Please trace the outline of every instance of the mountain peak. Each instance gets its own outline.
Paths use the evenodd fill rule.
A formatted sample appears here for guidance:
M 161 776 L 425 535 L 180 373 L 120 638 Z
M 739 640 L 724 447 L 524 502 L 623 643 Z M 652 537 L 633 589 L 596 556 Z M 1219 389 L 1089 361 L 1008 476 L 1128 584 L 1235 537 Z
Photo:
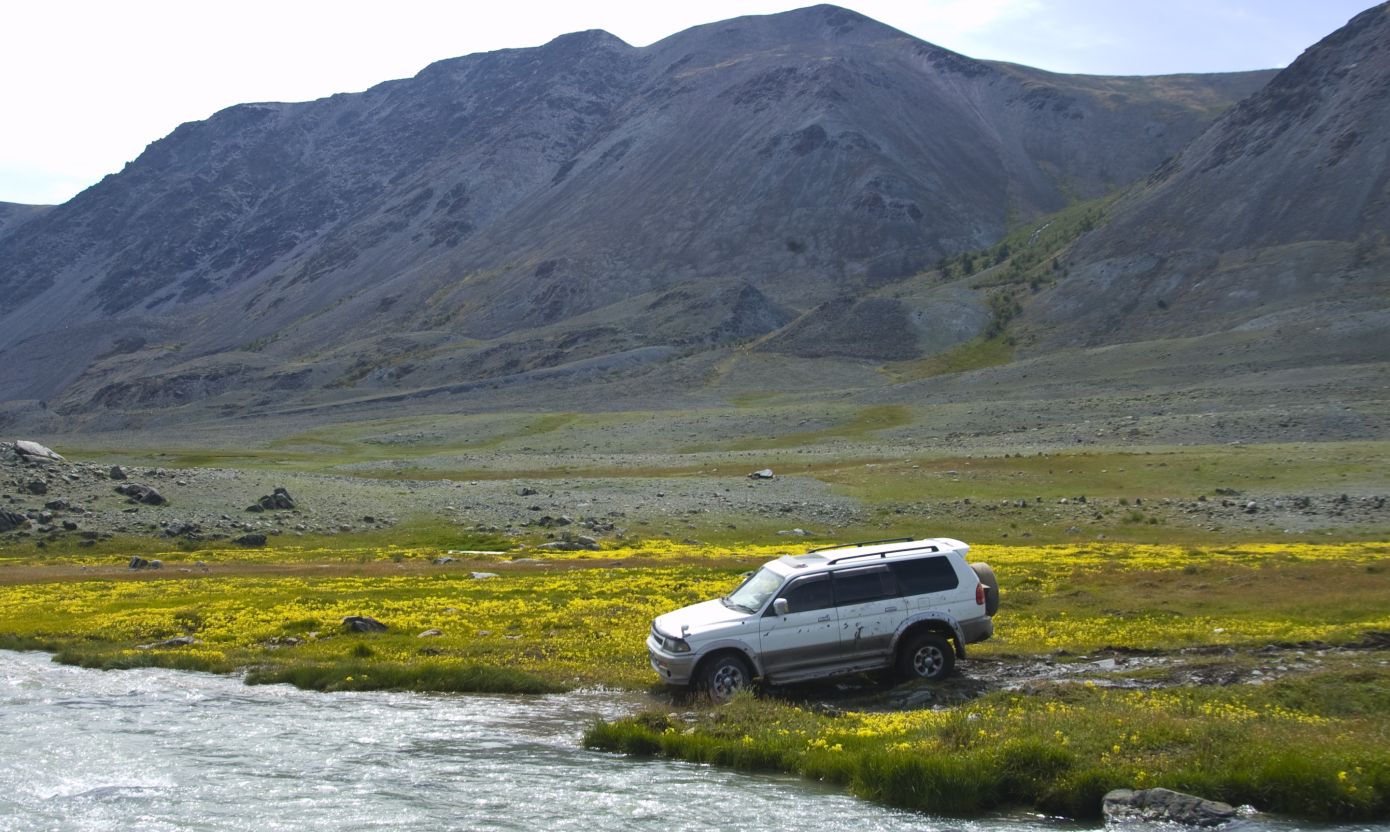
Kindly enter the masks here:
M 602 29 L 591 29 L 559 35 L 545 44 L 543 48 L 547 50 L 563 49 L 568 50 L 626 49 L 633 48 L 620 38 Z

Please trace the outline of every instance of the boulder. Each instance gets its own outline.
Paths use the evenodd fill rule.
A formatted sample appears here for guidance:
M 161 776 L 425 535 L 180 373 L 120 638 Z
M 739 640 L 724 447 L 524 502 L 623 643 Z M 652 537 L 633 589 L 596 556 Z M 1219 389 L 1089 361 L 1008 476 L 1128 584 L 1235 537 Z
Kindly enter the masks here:
M 149 561 L 139 556 L 132 556 L 128 564 L 128 568 L 133 570 L 146 569 L 149 565 Z
M 235 538 L 231 542 L 242 546 L 253 547 L 262 547 L 267 545 L 267 535 L 260 533 L 248 533 Z
M 126 480 L 128 476 L 127 473 L 123 467 L 119 465 L 116 465 L 111 467 L 108 473 L 109 478 L 113 480 Z
M 43 459 L 55 461 L 64 461 L 63 457 L 40 443 L 24 440 L 17 440 L 14 445 L 15 454 L 23 458 L 39 460 Z
M 1164 822 L 1197 827 L 1215 827 L 1229 822 L 1237 818 L 1237 809 L 1227 804 L 1162 788 L 1144 790 L 1116 789 L 1106 794 L 1103 799 L 1103 811 L 1108 823 L 1131 821 Z
M 34 479 L 25 483 L 24 488 L 27 492 L 33 495 L 43 495 L 48 493 L 48 485 L 44 480 L 38 479 Z
M 440 637 L 444 634 L 441 630 L 432 628 L 419 633 L 417 637 L 422 638 Z
M 774 472 L 769 468 L 765 468 L 751 473 L 747 477 L 751 479 L 759 480 L 774 479 Z
M 497 573 L 483 572 L 470 572 L 470 577 L 475 580 L 482 580 L 495 578 L 499 577 Z
M 357 632 L 384 632 L 388 629 L 387 625 L 373 618 L 366 616 L 349 616 L 342 619 L 343 626 L 350 631 Z
M 133 483 L 125 485 L 116 486 L 115 491 L 124 495 L 136 502 L 156 506 L 166 505 L 168 501 L 157 489 L 147 485 Z
M 596 542 L 588 544 L 582 543 L 577 540 L 562 540 L 544 543 L 536 547 L 537 549 L 557 551 L 575 551 L 588 550 L 595 551 L 601 548 Z
M 252 511 L 259 510 L 290 510 L 296 508 L 296 503 L 284 487 L 276 487 L 271 494 L 261 496 L 257 501 L 256 505 L 247 509 Z
M 0 509 L 0 533 L 7 532 L 28 525 L 29 519 L 24 515 L 5 509 Z

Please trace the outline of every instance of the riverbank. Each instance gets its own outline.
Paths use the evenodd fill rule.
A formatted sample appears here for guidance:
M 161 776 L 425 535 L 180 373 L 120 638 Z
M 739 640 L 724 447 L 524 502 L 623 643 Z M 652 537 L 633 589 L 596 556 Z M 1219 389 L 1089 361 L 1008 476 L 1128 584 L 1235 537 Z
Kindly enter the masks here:
M 893 685 L 865 677 L 780 689 L 717 710 L 669 696 L 647 668 L 643 638 L 652 617 L 675 607 L 727 593 L 745 571 L 800 544 L 723 547 L 658 540 L 594 551 L 520 550 L 485 552 L 403 547 L 210 549 L 156 552 L 162 568 L 130 569 L 127 562 L 96 556 L 10 557 L 0 567 L 0 647 L 47 650 L 63 662 L 94 668 L 159 667 L 244 674 L 249 682 L 286 682 L 311 689 L 525 692 L 604 688 L 653 692 L 659 703 L 649 714 L 597 723 L 586 739 L 594 748 L 790 773 L 842 785 L 862 797 L 939 814 L 966 814 L 1015 805 L 1076 817 L 1094 816 L 1101 793 L 1113 786 L 1166 786 L 1308 819 L 1390 818 L 1390 662 L 1390 543 L 1329 544 L 976 546 L 971 557 L 992 562 L 1005 591 L 994 640 L 976 646 L 946 685 Z M 351 616 L 370 616 L 386 630 L 356 633 L 343 624 Z

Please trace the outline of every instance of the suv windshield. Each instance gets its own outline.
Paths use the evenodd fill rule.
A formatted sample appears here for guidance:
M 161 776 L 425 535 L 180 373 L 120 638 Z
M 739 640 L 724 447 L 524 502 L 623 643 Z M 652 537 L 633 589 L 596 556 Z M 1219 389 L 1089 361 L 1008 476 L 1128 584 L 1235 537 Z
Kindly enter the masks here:
M 769 597 L 782 585 L 783 577 L 776 572 L 764 567 L 744 581 L 733 593 L 721 600 L 726 606 L 752 613 L 760 609 Z

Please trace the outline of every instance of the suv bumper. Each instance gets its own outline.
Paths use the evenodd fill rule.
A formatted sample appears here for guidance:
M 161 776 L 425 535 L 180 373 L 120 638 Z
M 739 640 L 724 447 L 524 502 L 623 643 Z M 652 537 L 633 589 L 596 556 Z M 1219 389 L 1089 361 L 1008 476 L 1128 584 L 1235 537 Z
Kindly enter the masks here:
M 650 665 L 665 684 L 684 686 L 690 683 L 696 660 L 695 655 L 687 653 L 677 654 L 670 653 L 661 648 L 653 636 L 649 636 L 647 643 Z
M 978 618 L 959 622 L 966 644 L 972 644 L 989 639 L 993 633 L 993 627 L 992 616 L 982 616 Z

